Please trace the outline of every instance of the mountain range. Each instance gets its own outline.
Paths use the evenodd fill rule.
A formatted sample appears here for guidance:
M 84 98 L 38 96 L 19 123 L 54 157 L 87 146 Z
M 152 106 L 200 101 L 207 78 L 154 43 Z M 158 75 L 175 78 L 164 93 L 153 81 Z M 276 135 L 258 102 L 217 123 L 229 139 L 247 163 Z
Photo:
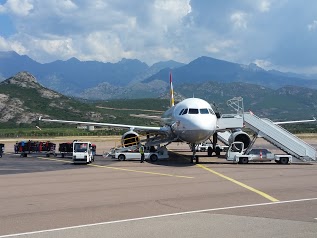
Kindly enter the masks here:
M 225 84 L 237 82 L 258 85 L 262 86 L 268 89 L 275 90 L 287 86 L 295 87 L 298 86 L 311 89 L 317 89 L 317 79 L 313 79 L 303 75 L 289 73 L 285 73 L 274 70 L 268 71 L 261 68 L 254 64 L 244 65 L 225 61 L 203 56 L 198 58 L 187 64 L 180 63 L 175 61 L 158 62 L 150 66 L 136 59 L 123 59 L 116 63 L 105 63 L 94 61 L 80 61 L 74 58 L 64 61 L 59 60 L 49 63 L 39 63 L 25 55 L 20 55 L 12 51 L 7 52 L 0 52 L 0 79 L 4 80 L 22 71 L 26 71 L 35 76 L 39 83 L 46 87 L 54 90 L 65 95 L 84 98 L 87 99 L 100 100 L 120 98 L 128 99 L 135 98 L 155 98 L 166 94 L 169 90 L 168 78 L 171 69 L 173 73 L 173 82 L 175 86 L 175 91 L 185 94 L 180 90 L 188 85 L 195 85 L 192 89 L 191 94 L 196 94 L 196 88 L 206 84 L 217 83 Z M 224 92 L 225 93 L 234 89 L 229 86 Z M 244 92 L 240 91 L 237 96 L 243 96 Z M 210 93 L 214 93 L 213 89 Z
M 90 121 L 139 125 L 157 125 L 157 123 L 140 117 L 131 117 L 131 114 L 142 114 L 146 113 L 159 115 L 169 107 L 169 92 L 162 94 L 160 98 L 142 99 L 91 101 L 66 96 L 42 86 L 34 76 L 27 72 L 21 72 L 1 82 L 0 83 L 0 128 L 23 126 L 30 126 L 29 124 L 37 121 L 39 116 L 47 117 L 55 119 Z M 258 85 L 238 82 L 228 83 L 221 83 L 211 81 L 200 84 L 180 84 L 175 95 L 176 103 L 184 98 L 193 96 L 206 99 L 209 103 L 215 103 L 214 107 L 221 113 L 230 113 L 234 112 L 226 105 L 226 101 L 242 93 L 245 111 L 250 110 L 260 117 L 265 117 L 278 121 L 291 120 L 310 119 L 317 116 L 317 90 L 294 86 L 286 86 L 275 90 Z M 194 90 L 196 95 L 191 95 Z M 314 124 L 313 128 L 315 131 L 316 127 Z M 129 110 L 122 110 L 126 108 Z
M 151 125 L 151 122 L 138 118 L 129 117 L 130 111 L 126 111 L 103 108 L 104 104 L 88 102 L 83 100 L 77 100 L 73 98 L 65 96 L 57 92 L 42 86 L 33 75 L 27 72 L 21 72 L 1 82 L 0 83 L 0 129 L 3 128 L 31 127 L 34 129 L 39 117 L 72 120 L 93 121 L 99 122 L 104 121 L 112 123 L 138 124 Z M 160 100 L 155 103 L 152 102 L 148 105 L 145 108 L 164 110 L 164 105 L 168 105 L 168 100 Z M 140 108 L 144 108 L 142 103 L 136 100 L 131 104 Z M 140 113 L 137 109 L 133 113 Z M 144 99 L 144 103 L 147 104 L 149 103 Z M 49 127 L 53 125 L 45 125 Z

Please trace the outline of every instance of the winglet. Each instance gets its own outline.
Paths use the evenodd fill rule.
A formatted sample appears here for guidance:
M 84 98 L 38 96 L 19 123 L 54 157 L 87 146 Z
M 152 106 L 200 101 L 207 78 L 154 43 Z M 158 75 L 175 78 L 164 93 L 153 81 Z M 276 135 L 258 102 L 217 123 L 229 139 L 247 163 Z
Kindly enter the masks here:
M 42 116 L 40 116 L 38 120 L 41 121 L 42 120 Z
M 174 105 L 174 94 L 172 82 L 172 74 L 170 71 L 170 107 L 173 107 Z

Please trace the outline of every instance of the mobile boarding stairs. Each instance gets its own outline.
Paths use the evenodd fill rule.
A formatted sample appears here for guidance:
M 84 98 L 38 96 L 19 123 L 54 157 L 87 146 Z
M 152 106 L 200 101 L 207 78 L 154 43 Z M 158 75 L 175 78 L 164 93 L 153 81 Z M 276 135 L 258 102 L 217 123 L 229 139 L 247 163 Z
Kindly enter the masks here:
M 230 99 L 234 101 L 229 100 L 227 104 L 235 109 L 240 116 L 240 118 L 235 115 L 231 117 L 219 118 L 217 122 L 221 125 L 230 125 L 230 119 L 231 119 L 231 123 L 236 124 L 232 121 L 240 122 L 241 118 L 243 118 L 243 125 L 248 128 L 254 132 L 256 136 L 249 146 L 250 150 L 257 136 L 261 137 L 286 153 L 293 156 L 295 158 L 300 162 L 316 162 L 317 158 L 317 152 L 315 148 L 310 145 L 272 121 L 268 119 L 260 118 L 250 112 L 243 112 L 243 100 L 241 97 L 239 98 Z M 218 133 L 218 139 L 227 145 L 230 144 L 228 140 L 231 134 L 229 131 Z M 242 107 L 238 104 L 242 102 Z M 232 129 L 234 126 L 232 125 Z

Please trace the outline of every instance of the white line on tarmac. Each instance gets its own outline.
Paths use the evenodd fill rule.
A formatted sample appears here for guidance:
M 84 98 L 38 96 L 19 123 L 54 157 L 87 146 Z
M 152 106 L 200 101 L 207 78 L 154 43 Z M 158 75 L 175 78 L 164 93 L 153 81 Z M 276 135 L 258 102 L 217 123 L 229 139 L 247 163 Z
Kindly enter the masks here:
M 302 199 L 294 200 L 282 201 L 265 203 L 253 204 L 236 206 L 217 208 L 198 210 L 183 212 L 167 214 L 152 216 L 136 218 L 104 222 L 89 224 L 75 226 L 67 227 L 52 229 L 44 230 L 29 232 L 13 234 L 6 235 L 0 236 L 0 238 L 28 235 L 35 234 L 45 233 L 57 231 L 67 230 L 80 228 L 111 224 L 128 222 L 133 221 L 152 219 L 165 217 L 182 215 L 199 213 L 216 211 L 233 209 L 251 207 L 262 206 L 280 204 L 289 203 L 300 202 L 317 200 L 317 198 L 310 198 L 306 199 Z

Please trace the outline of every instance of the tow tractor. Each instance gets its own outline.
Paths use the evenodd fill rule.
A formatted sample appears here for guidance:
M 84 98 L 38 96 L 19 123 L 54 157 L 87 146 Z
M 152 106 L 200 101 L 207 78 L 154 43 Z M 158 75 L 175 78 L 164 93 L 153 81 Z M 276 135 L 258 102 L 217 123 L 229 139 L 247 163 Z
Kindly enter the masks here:
M 234 142 L 230 145 L 228 150 L 226 154 L 226 159 L 235 163 L 244 164 L 246 164 L 251 161 L 254 162 L 266 162 L 274 160 L 276 163 L 281 164 L 287 164 L 292 163 L 292 157 L 291 155 L 283 154 L 276 154 L 272 153 L 266 149 L 252 149 L 249 151 L 245 150 L 243 142 Z
M 80 163 L 82 163 L 87 164 L 92 162 L 93 160 L 94 162 L 94 158 L 92 150 L 92 146 L 91 142 L 87 142 L 75 141 L 73 143 L 73 161 L 75 164 Z

